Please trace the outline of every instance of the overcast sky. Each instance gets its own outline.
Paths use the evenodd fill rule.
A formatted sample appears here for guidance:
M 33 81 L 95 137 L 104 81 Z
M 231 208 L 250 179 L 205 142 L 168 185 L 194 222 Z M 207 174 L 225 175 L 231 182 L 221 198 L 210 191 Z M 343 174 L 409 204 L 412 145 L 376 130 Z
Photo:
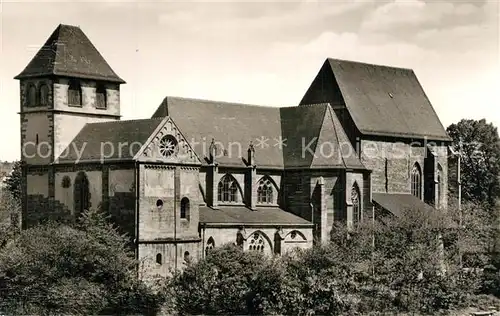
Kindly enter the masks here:
M 324 61 L 328 57 L 413 68 L 445 127 L 463 118 L 484 118 L 500 127 L 499 8 L 498 1 L 432 1 L 401 0 L 393 2 L 371 1 L 260 1 L 253 3 L 223 1 L 215 2 L 203 1 L 184 3 L 169 1 L 140 2 L 130 1 L 37 1 L 29 2 L 0 0 L 0 131 L 1 139 L 0 160 L 18 159 L 20 155 L 19 124 L 19 83 L 12 78 L 23 70 L 36 52 L 32 48 L 43 44 L 59 23 L 80 26 L 118 75 L 128 82 L 122 86 L 121 102 L 123 119 L 150 117 L 163 98 L 168 95 L 277 106 L 296 106 Z

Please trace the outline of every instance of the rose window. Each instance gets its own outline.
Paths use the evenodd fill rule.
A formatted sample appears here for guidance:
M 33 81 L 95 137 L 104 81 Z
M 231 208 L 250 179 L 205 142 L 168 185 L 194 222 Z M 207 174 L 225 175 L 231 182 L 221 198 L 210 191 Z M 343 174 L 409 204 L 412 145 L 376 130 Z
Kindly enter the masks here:
M 159 149 L 161 155 L 165 157 L 169 157 L 175 154 L 177 150 L 178 141 L 171 135 L 167 135 L 161 139 Z

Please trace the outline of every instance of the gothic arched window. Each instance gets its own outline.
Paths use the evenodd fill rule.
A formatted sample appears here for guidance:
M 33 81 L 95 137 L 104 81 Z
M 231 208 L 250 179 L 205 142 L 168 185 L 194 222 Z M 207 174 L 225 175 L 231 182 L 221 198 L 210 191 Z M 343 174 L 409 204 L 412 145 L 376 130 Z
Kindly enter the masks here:
M 266 243 L 263 236 L 259 233 L 257 232 L 253 234 L 249 241 L 249 250 L 253 251 L 257 251 L 264 252 Z
M 360 194 L 358 185 L 355 182 L 351 190 L 351 200 L 353 211 L 353 223 L 357 223 L 361 221 L 361 211 L 360 198 Z
M 415 196 L 420 199 L 421 199 L 422 195 L 422 176 L 421 169 L 418 163 L 415 163 L 412 169 L 411 174 L 411 194 Z
M 190 203 L 189 199 L 187 197 L 183 197 L 181 201 L 180 216 L 181 219 L 189 219 Z
M 49 104 L 48 100 L 49 96 L 49 89 L 48 85 L 44 84 L 42 84 L 39 89 L 39 102 L 41 106 L 45 106 Z
M 227 174 L 221 179 L 221 180 L 218 185 L 218 201 L 225 202 L 237 202 L 238 186 L 236 180 L 231 175 Z
M 68 90 L 68 104 L 74 106 L 81 106 L 82 104 L 82 90 L 79 82 L 74 80 L 70 82 Z
M 162 256 L 159 252 L 156 256 L 156 263 L 161 265 L 162 263 Z
M 257 199 L 258 203 L 266 203 L 268 204 L 273 203 L 273 185 L 269 179 L 265 177 L 266 178 L 262 178 L 259 182 L 259 186 L 257 190 Z
M 214 247 L 215 249 L 215 242 L 213 238 L 214 237 L 210 237 L 207 242 L 207 244 L 205 248 L 205 256 L 208 255 L 209 251 L 213 249 Z
M 75 215 L 78 216 L 84 212 L 84 211 L 89 209 L 90 205 L 90 201 L 89 182 L 87 177 L 84 172 L 79 172 L 74 182 L 74 199 Z
M 37 106 L 37 93 L 36 88 L 34 84 L 29 84 L 28 87 L 26 95 L 26 105 L 30 107 L 34 107 Z

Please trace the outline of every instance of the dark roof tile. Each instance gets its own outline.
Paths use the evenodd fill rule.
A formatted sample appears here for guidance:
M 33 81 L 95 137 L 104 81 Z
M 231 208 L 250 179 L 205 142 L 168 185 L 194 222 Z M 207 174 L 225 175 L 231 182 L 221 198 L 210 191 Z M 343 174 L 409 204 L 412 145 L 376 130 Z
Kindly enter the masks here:
M 312 223 L 293 214 L 276 207 L 272 207 L 258 208 L 254 211 L 243 206 L 222 206 L 217 209 L 213 209 L 206 206 L 201 206 L 199 210 L 200 218 L 200 223 L 223 224 L 260 224 L 289 225 L 307 225 Z
M 111 68 L 99 52 L 79 27 L 60 24 L 54 31 L 42 47 L 26 67 L 15 79 L 19 79 L 51 75 L 66 76 L 86 79 L 97 80 L 119 83 L 125 83 Z
M 162 121 L 162 119 L 154 118 L 152 119 L 146 119 L 122 121 L 114 121 L 99 123 L 94 123 L 86 124 L 59 157 L 58 163 L 72 163 L 88 161 L 94 161 L 127 160 L 132 159 L 139 150 L 147 141 Z
M 261 168 L 311 167 L 313 160 L 313 155 L 306 151 L 303 156 L 303 142 L 307 145 L 311 141 L 317 142 L 321 132 L 325 141 L 334 142 L 336 148 L 340 148 L 338 141 L 348 141 L 339 122 L 334 113 L 327 104 L 305 107 L 271 107 L 173 97 L 166 97 L 153 116 L 158 117 L 171 116 L 177 125 L 200 158 L 208 157 L 210 144 L 213 138 L 218 146 L 217 161 L 221 166 L 245 166 L 248 146 L 252 142 L 255 149 L 255 157 L 256 165 Z M 314 167 L 343 168 L 347 165 L 351 168 L 364 168 L 358 158 L 354 155 L 345 162 L 322 157 L 321 164 L 317 163 Z
M 392 67 L 328 58 L 301 102 L 303 104 L 322 102 L 332 102 L 336 104 L 340 103 L 339 95 L 343 100 L 356 126 L 361 133 L 368 135 L 389 136 L 413 138 L 425 138 L 448 141 L 450 140 L 434 109 L 419 82 L 413 70 L 409 69 Z

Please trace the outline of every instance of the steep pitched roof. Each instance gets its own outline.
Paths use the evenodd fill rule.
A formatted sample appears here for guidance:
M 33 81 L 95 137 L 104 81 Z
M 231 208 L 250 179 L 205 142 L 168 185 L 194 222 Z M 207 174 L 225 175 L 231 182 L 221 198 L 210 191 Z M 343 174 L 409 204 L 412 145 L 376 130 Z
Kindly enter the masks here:
M 206 206 L 199 207 L 200 223 L 215 224 L 269 224 L 286 226 L 287 225 L 312 225 L 312 223 L 293 214 L 276 207 L 259 208 L 254 211 L 242 206 L 222 206 L 216 210 Z
M 60 156 L 57 161 L 60 163 L 72 163 L 92 161 L 129 160 L 133 158 L 160 124 L 162 119 L 155 118 L 151 119 L 146 119 L 122 121 L 115 121 L 86 124 Z
M 26 67 L 15 79 L 20 79 L 38 76 L 52 75 L 76 77 L 85 79 L 98 80 L 120 83 L 125 83 L 111 68 L 99 52 L 79 27 L 60 24 L 54 31 L 42 47 Z
M 348 110 L 356 126 L 361 133 L 367 135 L 390 136 L 413 138 L 422 138 L 426 137 L 431 139 L 449 141 L 450 139 L 419 82 L 413 70 L 358 62 L 334 59 L 327 59 L 320 71 L 301 101 L 301 105 L 321 102 L 344 103 Z
M 217 161 L 220 165 L 244 167 L 248 148 L 251 141 L 255 148 L 255 163 L 261 168 L 274 168 L 295 167 L 364 168 L 358 158 L 354 155 L 345 161 L 340 156 L 340 160 L 329 157 L 322 157 L 321 164 L 316 158 L 313 165 L 313 155 L 307 150 L 303 156 L 303 141 L 306 145 L 313 141 L 312 149 L 317 150 L 318 140 L 321 132 L 324 141 L 333 142 L 336 148 L 340 148 L 338 141 L 348 141 L 338 120 L 327 104 L 317 106 L 299 107 L 270 107 L 173 97 L 166 97 L 152 117 L 158 117 L 171 116 L 176 123 L 200 158 L 208 157 L 210 144 L 213 138 L 219 148 Z M 322 154 L 317 151 L 317 156 Z

